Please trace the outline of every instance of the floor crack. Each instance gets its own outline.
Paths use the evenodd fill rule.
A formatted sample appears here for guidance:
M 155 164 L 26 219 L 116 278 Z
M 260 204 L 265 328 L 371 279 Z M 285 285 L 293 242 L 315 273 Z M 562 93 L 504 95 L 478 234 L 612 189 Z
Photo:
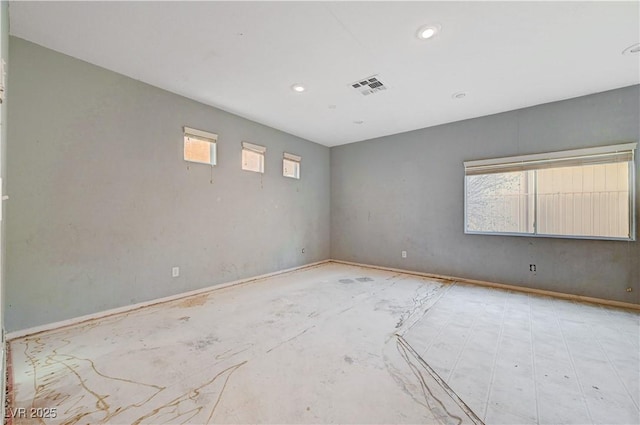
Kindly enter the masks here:
M 484 423 L 473 411 L 449 386 L 422 358 L 401 335 L 395 333 L 396 339 L 396 347 L 401 356 L 407 363 L 413 374 L 419 379 L 422 390 L 428 403 L 427 394 L 437 402 L 447 415 L 459 425 L 463 423 L 463 418 L 449 411 L 444 402 L 437 397 L 429 387 L 421 370 L 421 369 L 427 372 L 453 401 L 466 415 L 475 425 L 484 425 Z

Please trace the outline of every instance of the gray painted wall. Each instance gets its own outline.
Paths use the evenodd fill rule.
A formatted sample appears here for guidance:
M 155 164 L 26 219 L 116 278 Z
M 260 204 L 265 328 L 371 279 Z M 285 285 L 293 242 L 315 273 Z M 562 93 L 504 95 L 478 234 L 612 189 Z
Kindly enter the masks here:
M 6 221 L 4 218 L 0 224 L 0 329 L 2 329 L 2 345 L 0 348 L 1 355 L 0 380 L 0 388 L 5 388 L 6 371 L 6 363 L 4 331 L 4 310 L 3 306 L 5 297 L 4 288 L 5 274 L 4 270 L 6 250 L 5 243 Z M 6 161 L 7 119 L 7 102 L 6 97 L 0 108 L 0 175 L 2 178 L 2 193 L 6 193 Z M 0 59 L 8 63 L 8 46 L 9 30 L 8 7 L 8 1 L 0 1 Z M 0 415 L 5 418 L 5 399 L 6 395 L 4 391 L 0 395 Z M 5 218 L 6 211 L 4 206 L 5 202 L 0 201 L 0 208 Z M 5 77 L 5 84 L 7 84 L 8 78 L 8 74 Z
M 595 146 L 620 142 L 638 141 L 640 134 L 640 94 L 639 85 L 598 94 L 415 131 L 337 147 L 331 149 L 331 256 L 336 259 L 496 282 L 635 303 L 640 303 L 640 244 L 636 242 L 604 241 L 476 235 L 465 235 L 463 231 L 464 191 L 463 160 L 470 160 Z M 636 191 L 640 195 L 640 173 L 636 157 Z M 537 264 L 537 274 L 529 273 L 529 266 Z M 401 250 L 408 250 L 408 259 L 401 259 Z M 634 288 L 630 294 L 624 290 L 628 287 Z M 637 201 L 636 218 L 640 206 Z
M 8 66 L 5 64 L 5 97 L 3 102 L 0 106 L 0 176 L 2 179 L 2 193 L 6 195 L 7 189 L 6 181 L 7 177 L 6 157 L 7 137 L 7 117 L 8 101 L 6 93 L 9 75 L 8 74 Z M 4 301 L 5 295 L 3 282 L 5 278 L 5 269 L 4 265 L 6 261 L 5 235 L 6 229 L 6 211 L 5 202 L 0 202 L 0 207 L 2 211 L 3 220 L 0 224 L 0 327 L 4 328 Z M 8 1 L 0 1 L 0 59 L 8 65 L 9 59 L 8 45 L 9 35 L 9 24 Z
M 187 99 L 16 38 L 10 38 L 11 77 L 8 140 L 8 191 L 11 197 L 7 205 L 6 328 L 11 331 L 60 320 L 327 259 L 330 245 L 330 182 L 329 149 Z M 183 125 L 218 133 L 218 165 L 212 170 L 209 166 L 182 161 L 182 129 Z M 265 175 L 240 170 L 241 140 L 267 146 Z M 303 156 L 301 181 L 282 177 L 282 151 Z M 171 266 L 180 266 L 181 277 L 171 278 Z

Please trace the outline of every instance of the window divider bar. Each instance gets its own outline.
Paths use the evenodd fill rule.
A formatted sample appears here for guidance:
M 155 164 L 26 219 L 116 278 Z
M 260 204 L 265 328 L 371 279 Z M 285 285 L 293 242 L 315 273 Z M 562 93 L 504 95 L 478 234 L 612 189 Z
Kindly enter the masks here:
M 538 175 L 537 170 L 534 170 L 533 189 L 533 234 L 536 235 L 538 234 L 538 212 L 539 214 L 538 207 Z

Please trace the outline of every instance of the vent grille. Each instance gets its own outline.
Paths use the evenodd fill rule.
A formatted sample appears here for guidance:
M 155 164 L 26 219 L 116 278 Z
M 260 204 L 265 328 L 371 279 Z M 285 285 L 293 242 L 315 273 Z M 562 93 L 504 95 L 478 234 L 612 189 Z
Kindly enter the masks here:
M 387 88 L 377 75 L 376 75 L 361 79 L 350 84 L 352 88 L 356 90 L 362 94 L 362 95 L 367 96 L 387 89 Z

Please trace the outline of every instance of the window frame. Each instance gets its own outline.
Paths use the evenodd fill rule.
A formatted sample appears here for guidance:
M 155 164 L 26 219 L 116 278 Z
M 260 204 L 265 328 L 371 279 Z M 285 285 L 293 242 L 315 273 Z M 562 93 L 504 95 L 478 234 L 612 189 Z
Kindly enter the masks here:
M 468 161 L 463 161 L 464 167 L 464 234 L 471 234 L 497 236 L 509 236 L 545 238 L 623 241 L 636 241 L 637 236 L 636 219 L 636 162 L 635 151 L 637 147 L 637 142 L 605 146 L 552 152 L 536 154 Z M 589 159 L 595 163 L 611 163 L 616 161 L 597 162 L 598 157 L 614 156 L 626 152 L 630 154 L 630 160 L 617 162 L 628 162 L 629 208 L 629 237 L 601 236 L 558 234 L 543 234 L 537 233 L 538 229 L 536 224 L 538 191 L 536 177 L 534 185 L 533 200 L 534 222 L 533 233 L 484 231 L 468 230 L 467 191 L 467 176 L 472 175 L 480 175 L 484 173 L 467 174 L 469 169 L 482 169 L 483 167 L 487 170 L 505 167 L 503 173 L 515 170 L 522 171 L 529 169 L 536 170 L 548 168 L 554 168 L 550 164 L 564 164 L 573 162 L 577 165 L 589 165 Z M 547 166 L 541 166 L 537 168 L 532 168 L 535 163 Z M 584 163 L 578 163 L 583 159 L 587 161 Z
M 183 159 L 188 162 L 204 164 L 208 165 L 213 166 L 217 165 L 217 140 L 218 136 L 217 134 L 184 126 L 183 129 Z M 210 143 L 210 162 L 200 161 L 192 159 L 188 159 L 186 156 L 185 145 L 187 137 L 191 137 L 200 141 Z
M 241 152 L 241 170 L 256 173 L 263 174 L 265 173 L 266 153 L 266 147 L 247 142 L 241 142 L 242 149 Z M 261 158 L 260 163 L 260 170 L 256 171 L 257 170 L 248 169 L 244 167 L 244 163 L 243 156 L 245 151 L 247 151 L 259 154 Z
M 301 176 L 301 162 L 302 158 L 300 156 L 284 152 L 283 155 L 283 177 L 299 180 L 300 180 Z M 285 172 L 285 161 L 287 161 L 292 162 L 297 164 L 297 172 L 294 176 L 286 175 Z

